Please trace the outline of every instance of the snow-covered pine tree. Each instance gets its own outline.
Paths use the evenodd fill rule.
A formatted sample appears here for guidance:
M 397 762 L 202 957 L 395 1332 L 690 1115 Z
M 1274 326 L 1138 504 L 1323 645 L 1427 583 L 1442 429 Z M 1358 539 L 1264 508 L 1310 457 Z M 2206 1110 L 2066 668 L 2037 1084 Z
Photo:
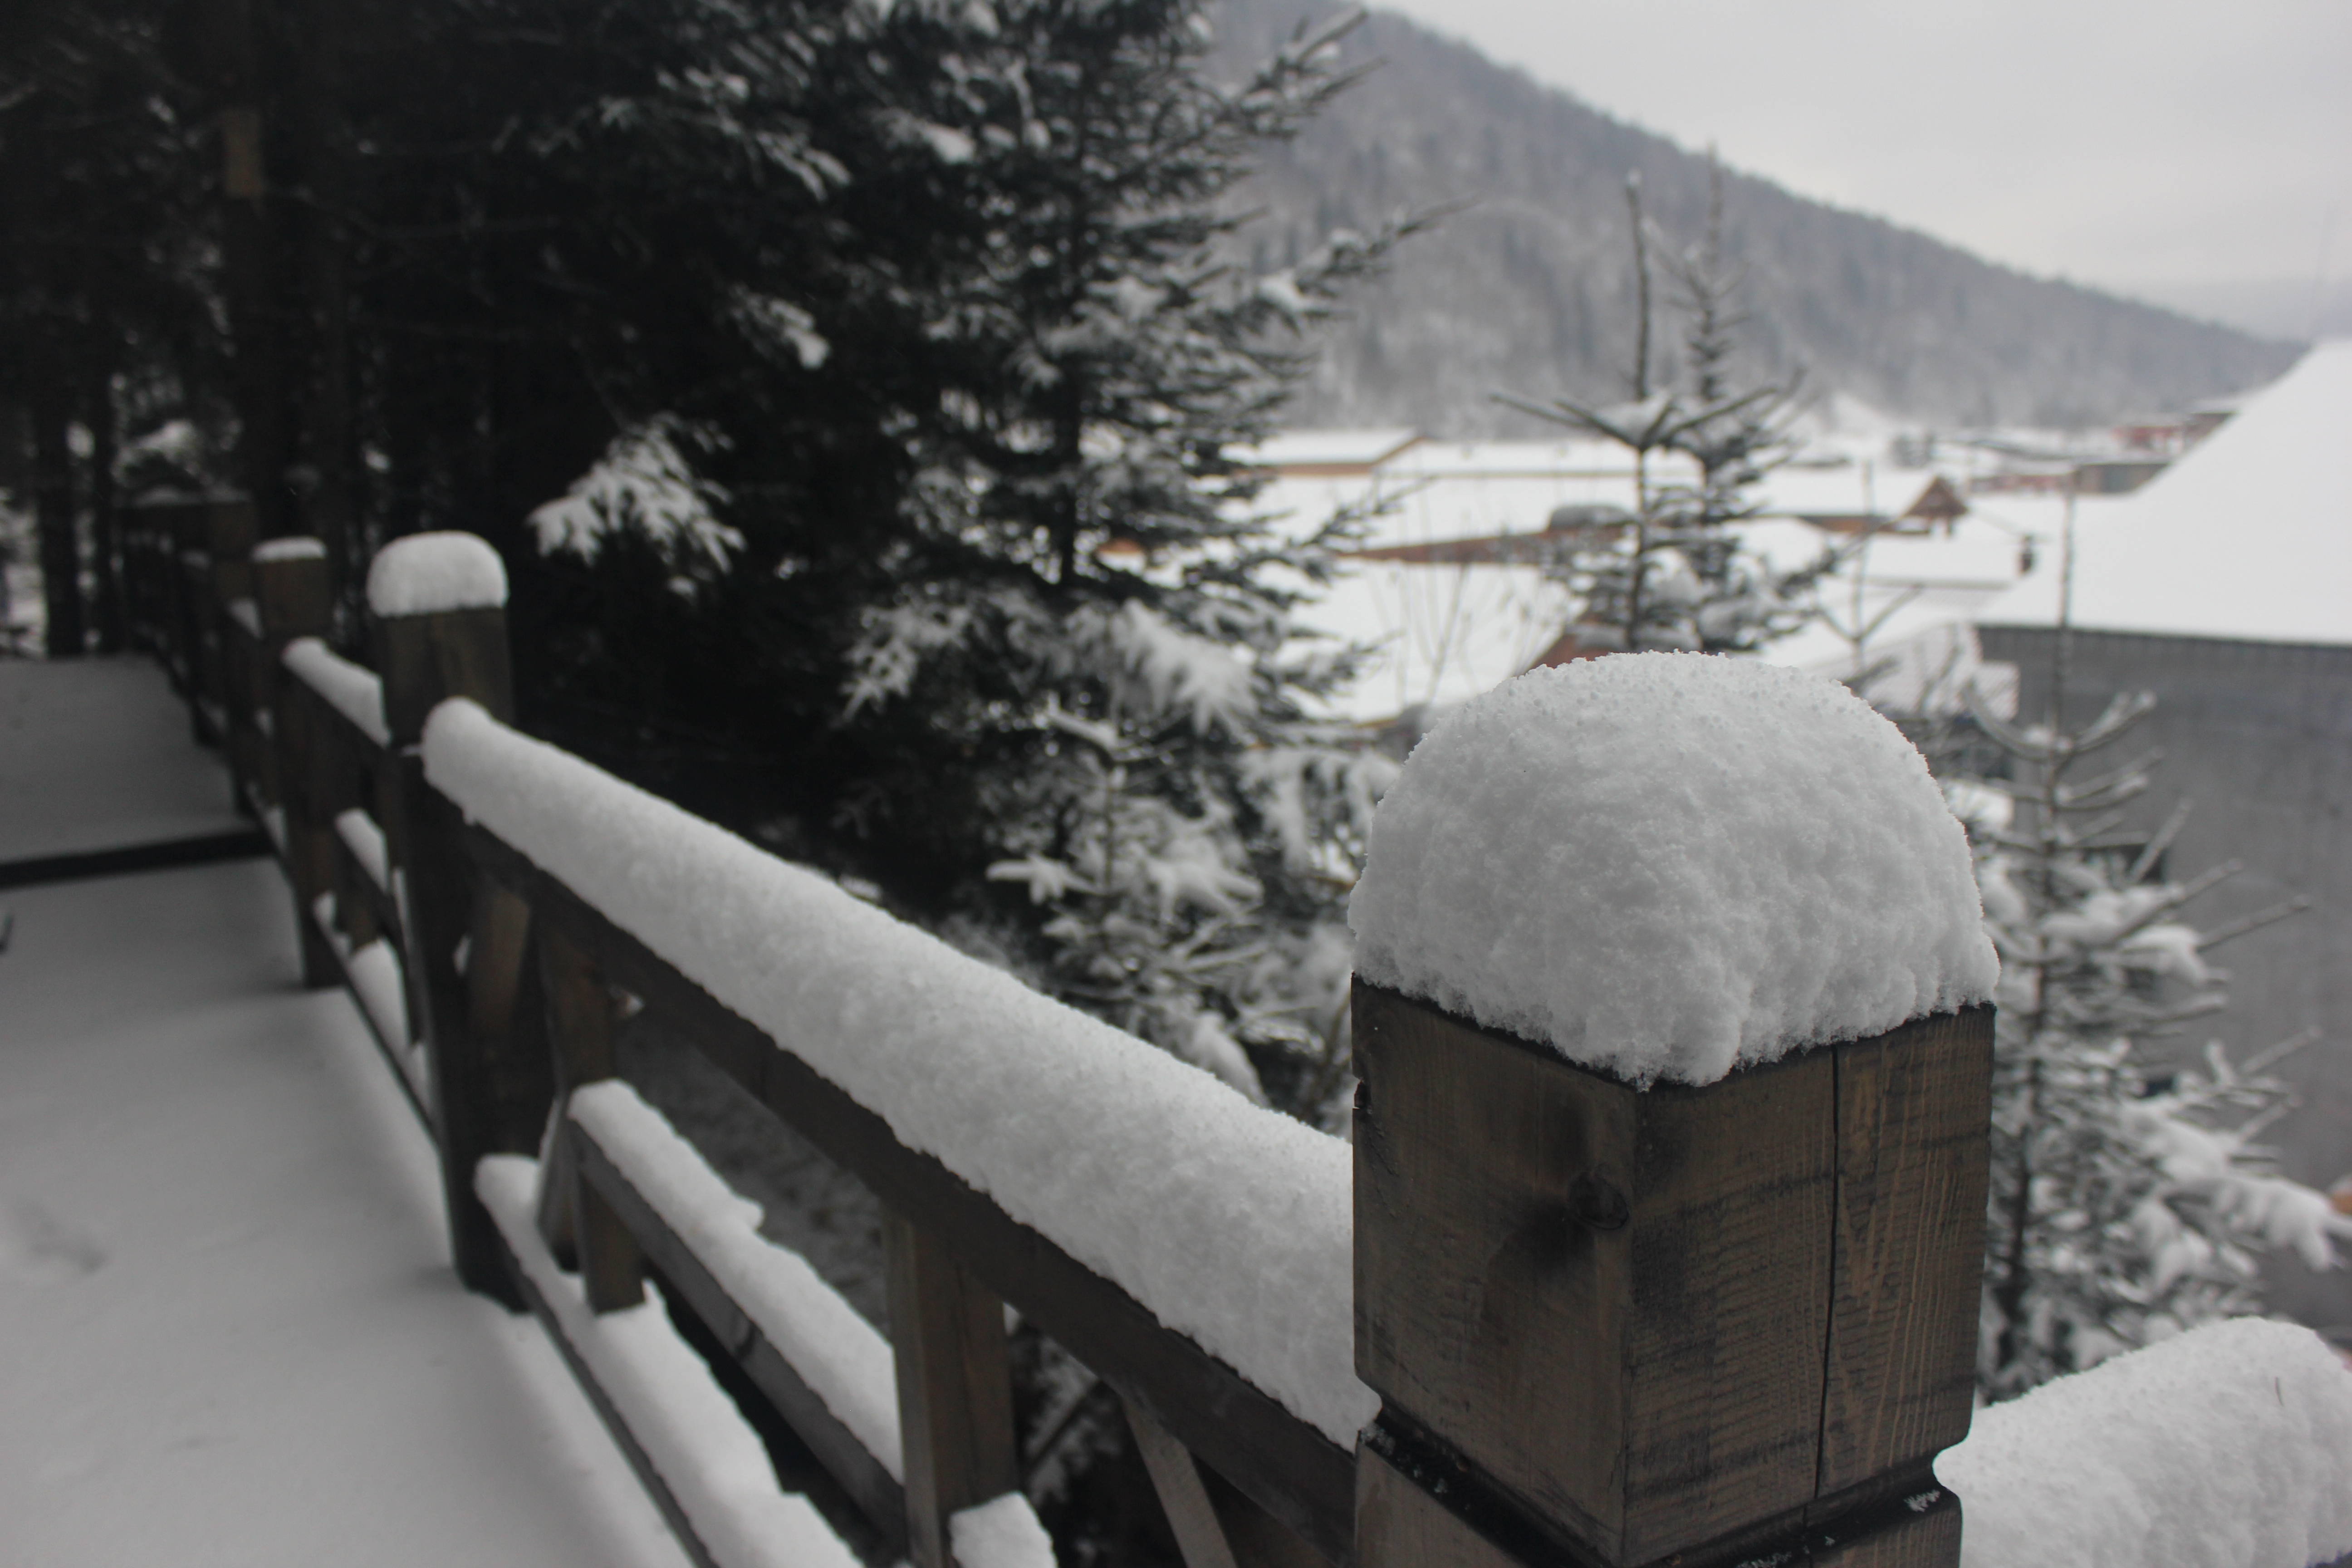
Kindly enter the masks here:
M 2078 764 L 2123 741 L 2151 704 L 2146 697 L 2124 697 L 2084 729 L 2012 723 L 1978 704 L 1972 725 L 2022 781 L 1962 779 L 1947 783 L 1974 839 L 1988 922 L 2002 959 L 1993 1099 L 1991 1173 L 1979 1387 L 1999 1399 L 2202 1321 L 2261 1310 L 2256 1253 L 2290 1246 L 2315 1268 L 2332 1262 L 2331 1237 L 2352 1233 L 2323 1194 L 2276 1174 L 2255 1140 L 2289 1102 L 2288 1088 L 2267 1071 L 2298 1039 L 2235 1063 L 2219 1041 L 2184 1056 L 2182 1032 L 2225 1005 L 2224 976 L 2205 961 L 2214 945 L 2294 910 L 2293 904 L 2203 933 L 2180 918 L 2184 906 L 2231 874 L 2228 865 L 2183 881 L 2169 873 L 2166 853 L 2184 816 L 2179 812 L 2153 837 L 2125 832 L 2116 809 L 2149 787 L 2147 758 L 2084 777 Z
M 1259 279 L 1232 275 L 1213 252 L 1230 225 L 1216 205 L 1268 139 L 1289 135 L 1340 83 L 1329 65 L 1342 26 L 1302 37 L 1237 89 L 1214 87 L 1199 68 L 1210 35 L 1197 0 L 1014 0 L 993 7 L 984 37 L 947 6 L 912 15 L 959 33 L 958 69 L 906 134 L 956 150 L 955 175 L 996 193 L 968 237 L 971 256 L 926 304 L 943 390 L 900 429 L 912 472 L 909 533 L 890 562 L 900 589 L 870 614 L 844 697 L 844 725 L 895 724 L 905 764 L 860 803 L 878 836 L 954 801 L 948 826 L 983 850 L 975 877 L 951 897 L 961 928 L 1048 990 L 1302 1116 L 1328 1121 L 1344 1075 L 1346 942 L 1340 902 L 1388 765 L 1310 710 L 1345 670 L 1344 656 L 1301 646 L 1288 615 L 1349 531 L 1343 518 L 1301 540 L 1273 532 L 1250 505 L 1261 481 L 1230 453 L 1262 436 L 1301 364 L 1302 335 L 1395 237 L 1337 235 L 1301 266 Z
M 1583 521 L 1547 563 L 1580 602 L 1578 639 L 1588 647 L 1749 652 L 1798 627 L 1811 614 L 1803 592 L 1829 563 L 1827 557 L 1795 573 L 1775 573 L 1744 554 L 1735 525 L 1756 513 L 1755 486 L 1789 451 L 1787 423 L 1798 405 L 1800 378 L 1742 384 L 1737 362 L 1743 268 L 1727 252 L 1720 167 L 1712 170 L 1708 214 L 1702 240 L 1654 264 L 1654 226 L 1643 210 L 1639 175 L 1628 176 L 1626 190 L 1636 301 L 1628 404 L 1605 409 L 1559 398 L 1547 405 L 1507 395 L 1500 400 L 1523 412 L 1618 444 L 1633 456 L 1637 500 L 1630 517 Z M 1662 269 L 1674 288 L 1670 304 L 1682 319 L 1684 359 L 1679 376 L 1664 385 L 1653 377 L 1655 273 Z

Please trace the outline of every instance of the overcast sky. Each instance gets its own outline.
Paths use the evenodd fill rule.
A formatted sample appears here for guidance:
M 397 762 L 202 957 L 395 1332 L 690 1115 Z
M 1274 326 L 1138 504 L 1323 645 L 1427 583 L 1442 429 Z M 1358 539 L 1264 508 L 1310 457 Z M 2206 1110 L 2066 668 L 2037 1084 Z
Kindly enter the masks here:
M 2264 279 L 2314 281 L 2333 214 L 2329 277 L 2352 275 L 2352 0 L 1381 0 L 1598 107 L 1696 148 L 1713 141 L 1728 162 L 1802 193 L 1891 217 L 2013 266 L 2114 287 Z

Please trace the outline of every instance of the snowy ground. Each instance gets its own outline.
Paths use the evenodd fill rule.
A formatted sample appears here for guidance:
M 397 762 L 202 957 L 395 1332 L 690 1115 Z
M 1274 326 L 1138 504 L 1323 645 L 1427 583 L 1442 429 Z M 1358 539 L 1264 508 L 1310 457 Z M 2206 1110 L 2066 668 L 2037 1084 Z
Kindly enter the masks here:
M 217 755 L 190 742 L 187 710 L 172 693 L 160 668 L 145 658 L 90 658 L 55 662 L 0 658 L 0 863 L 228 832 L 248 826 L 232 811 L 229 775 Z
M 16 935 L 0 959 L 0 1556 L 12 1564 L 497 1564 L 677 1568 L 685 1560 L 536 1324 L 462 1292 L 451 1274 L 430 1149 L 345 994 L 299 991 L 288 896 L 272 863 L 248 862 L 10 891 Z

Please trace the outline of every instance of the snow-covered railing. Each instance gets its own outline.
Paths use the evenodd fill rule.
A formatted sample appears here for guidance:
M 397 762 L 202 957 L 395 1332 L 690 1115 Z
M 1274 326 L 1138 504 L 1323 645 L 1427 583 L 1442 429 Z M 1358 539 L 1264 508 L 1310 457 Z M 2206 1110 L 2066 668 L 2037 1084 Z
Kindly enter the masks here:
M 703 1564 L 847 1563 L 828 1524 L 775 1478 L 660 1306 L 688 1312 L 829 1471 L 880 1549 L 928 1568 L 1045 1568 L 1051 1549 L 1018 1487 L 1004 1307 L 1018 1308 L 1119 1394 L 1188 1568 L 1326 1561 L 1378 1568 L 1824 1563 L 1884 1568 L 2305 1568 L 2352 1550 L 2352 1377 L 2305 1331 L 2259 1323 L 2198 1331 L 1971 1418 L 1993 975 L 1959 832 L 1900 736 L 1833 688 L 1738 660 L 1640 655 L 1536 673 L 1468 706 L 1424 741 L 1382 806 L 1355 904 L 1357 1115 L 1352 1148 L 1244 1101 L 1211 1078 L 1037 994 L 810 874 L 511 728 L 500 564 L 479 540 L 425 535 L 387 547 L 370 572 L 373 673 L 330 652 L 324 551 L 294 540 L 256 550 L 208 520 L 203 559 L 149 548 L 198 624 L 173 635 L 193 705 L 218 710 L 244 798 L 278 821 L 311 983 L 350 984 L 437 1135 L 457 1265 L 468 1285 L 538 1312 L 693 1556 Z M 645 1007 L 883 1199 L 890 1290 L 887 1334 L 865 1324 L 614 1072 L 620 997 Z
M 916 1435 L 903 1466 L 908 1532 L 917 1562 L 940 1562 L 948 1518 L 1014 1484 L 1003 1306 L 1007 1301 L 1097 1373 L 1192 1466 L 1193 1454 L 1233 1482 L 1251 1529 L 1288 1531 L 1332 1560 L 1346 1560 L 1354 1518 L 1352 1439 L 1373 1406 L 1351 1371 L 1349 1164 L 1346 1145 L 1253 1104 L 1209 1076 L 1036 994 L 803 870 L 500 723 L 478 705 L 451 701 L 436 710 L 423 737 L 426 781 L 467 815 L 473 862 L 530 906 L 551 1010 L 579 1022 L 556 1033 L 566 1082 L 591 1082 L 613 1070 L 596 1035 L 608 986 L 623 986 L 887 1203 L 901 1429 Z M 592 1117 L 575 1112 L 572 1157 L 606 1226 L 603 1243 L 584 1216 L 577 1245 L 589 1279 L 602 1271 L 594 1255 L 645 1251 L 688 1299 L 709 1298 L 729 1266 L 614 1154 L 610 1103 Z M 755 1381 L 787 1412 L 807 1398 L 748 1337 L 723 1332 Z M 724 1319 L 755 1325 L 761 1303 L 718 1289 Z M 878 1490 L 852 1466 L 834 1466 L 851 1492 Z M 865 1450 L 872 1468 L 898 1469 L 895 1455 Z M 800 1427 L 820 1457 L 843 1446 Z

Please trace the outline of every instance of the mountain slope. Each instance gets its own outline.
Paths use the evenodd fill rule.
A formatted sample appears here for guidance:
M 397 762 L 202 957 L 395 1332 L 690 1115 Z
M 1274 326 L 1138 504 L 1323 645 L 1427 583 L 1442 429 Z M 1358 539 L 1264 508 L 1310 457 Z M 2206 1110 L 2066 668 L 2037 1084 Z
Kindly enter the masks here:
M 1295 408 L 1297 425 L 1403 423 L 1450 435 L 1528 429 L 1491 395 L 1614 397 L 1622 393 L 1633 331 L 1623 178 L 1640 173 L 1651 216 L 1679 245 L 1700 237 L 1708 196 L 1705 159 L 1393 15 L 1377 12 L 1348 42 L 1349 62 L 1379 65 L 1290 146 L 1274 151 L 1241 195 L 1241 206 L 1264 213 L 1237 237 L 1238 259 L 1259 270 L 1284 266 L 1332 226 L 1368 228 L 1399 210 L 1470 204 L 1401 247 L 1392 268 L 1328 335 L 1328 348 Z M 1923 421 L 2077 425 L 2182 405 L 2273 378 L 2294 359 L 2294 348 L 2061 281 L 2028 277 L 1879 219 L 1801 198 L 1759 177 L 1727 174 L 1728 246 L 1748 268 L 1747 341 L 1762 366 L 1804 368 L 1809 383 Z M 1311 8 L 1298 0 L 1224 0 L 1218 37 L 1223 69 L 1260 58 Z

